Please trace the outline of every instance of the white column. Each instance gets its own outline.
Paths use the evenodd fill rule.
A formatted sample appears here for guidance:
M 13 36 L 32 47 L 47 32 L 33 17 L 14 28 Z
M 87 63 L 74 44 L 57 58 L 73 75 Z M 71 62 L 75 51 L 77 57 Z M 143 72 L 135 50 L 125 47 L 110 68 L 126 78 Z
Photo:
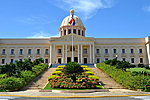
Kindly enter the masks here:
M 92 63 L 92 58 L 91 47 L 91 43 L 90 45 L 90 63 Z
M 65 60 L 64 56 L 65 52 L 64 49 L 64 45 L 62 45 L 62 63 L 64 63 L 64 58 Z
M 66 46 L 66 64 L 67 62 L 67 44 Z
M 78 47 L 78 63 L 80 63 L 80 52 L 79 54 L 80 50 L 79 48 L 80 46 L 79 44 Z
M 56 49 L 56 45 L 54 43 L 53 48 L 53 55 L 52 60 L 53 58 L 54 63 L 56 63 L 56 54 L 57 56 L 56 52 L 57 54 Z
M 93 43 L 93 63 L 95 63 L 95 47 Z
M 83 48 L 81 44 L 81 65 L 83 62 Z
M 52 43 L 50 46 L 50 64 L 52 64 Z

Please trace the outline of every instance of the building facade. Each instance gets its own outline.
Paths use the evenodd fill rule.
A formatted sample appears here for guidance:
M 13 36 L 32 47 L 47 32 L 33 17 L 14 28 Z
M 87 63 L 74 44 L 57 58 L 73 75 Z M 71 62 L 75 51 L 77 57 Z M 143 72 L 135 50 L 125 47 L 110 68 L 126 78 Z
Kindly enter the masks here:
M 83 64 L 83 63 L 87 63 L 92 64 L 102 62 L 106 60 L 117 58 L 119 60 L 127 61 L 133 64 L 137 64 L 141 63 L 146 65 L 150 65 L 150 35 L 145 38 L 102 38 L 86 37 L 85 34 L 86 29 L 83 24 L 80 18 L 76 16 L 74 16 L 75 22 L 76 22 L 74 26 L 70 25 L 69 22 L 72 18 L 71 14 L 65 18 L 64 19 L 59 29 L 60 35 L 60 37 L 43 38 L 37 39 L 0 39 L 0 65 L 2 65 L 8 63 L 13 62 L 16 60 L 22 60 L 26 58 L 31 58 L 29 59 L 34 60 L 38 58 L 44 58 L 45 62 L 45 63 L 56 64 L 61 63 L 66 63 L 72 61 L 74 61 Z

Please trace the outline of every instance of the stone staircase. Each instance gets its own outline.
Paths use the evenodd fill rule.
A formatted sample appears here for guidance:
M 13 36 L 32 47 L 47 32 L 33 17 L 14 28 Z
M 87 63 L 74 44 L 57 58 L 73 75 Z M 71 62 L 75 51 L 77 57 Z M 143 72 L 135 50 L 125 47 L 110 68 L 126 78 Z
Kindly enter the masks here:
M 100 77 L 100 81 L 101 81 L 103 86 L 105 87 L 103 88 L 112 89 L 125 89 L 125 87 L 124 87 L 111 78 L 105 73 L 101 70 L 97 68 L 91 68 L 91 72 L 92 70 L 96 76 Z
M 31 90 L 32 89 L 37 90 L 41 89 L 46 85 L 48 81 L 48 77 L 50 76 L 53 71 L 55 71 L 56 68 L 50 68 L 48 69 L 42 73 L 28 84 L 27 86 L 22 89 L 23 90 Z

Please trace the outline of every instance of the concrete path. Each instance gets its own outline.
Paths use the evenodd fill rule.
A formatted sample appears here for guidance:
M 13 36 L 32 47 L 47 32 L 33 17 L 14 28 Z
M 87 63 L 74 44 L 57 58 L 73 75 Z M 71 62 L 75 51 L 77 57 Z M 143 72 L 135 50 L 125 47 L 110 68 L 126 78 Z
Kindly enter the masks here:
M 124 87 L 119 84 L 111 78 L 105 73 L 101 70 L 97 68 L 91 68 L 91 72 L 92 70 L 96 76 L 100 77 L 100 80 L 103 84 L 104 88 L 111 89 L 124 89 Z
M 43 88 L 47 83 L 48 81 L 48 77 L 52 74 L 53 70 L 54 72 L 56 68 L 50 68 L 48 69 L 42 73 L 32 81 L 24 88 L 21 90 L 27 90 L 32 89 L 39 90 Z

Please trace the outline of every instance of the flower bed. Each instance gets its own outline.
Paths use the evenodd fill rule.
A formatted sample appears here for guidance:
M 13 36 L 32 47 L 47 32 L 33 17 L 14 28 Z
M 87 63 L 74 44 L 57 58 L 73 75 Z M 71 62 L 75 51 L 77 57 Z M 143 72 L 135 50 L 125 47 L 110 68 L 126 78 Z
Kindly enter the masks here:
M 69 89 L 92 89 L 99 88 L 103 87 L 99 85 L 99 77 L 95 76 L 93 72 L 89 71 L 83 68 L 88 68 L 88 67 L 84 65 L 80 66 L 79 64 L 74 66 L 70 62 L 69 66 L 66 66 L 68 65 L 61 67 L 63 66 L 58 66 L 57 70 L 60 68 L 62 68 L 61 71 L 54 71 L 52 76 L 50 76 L 48 80 L 49 80 L 49 85 L 50 83 L 51 88 Z M 70 67 L 71 65 L 71 68 L 68 67 Z

